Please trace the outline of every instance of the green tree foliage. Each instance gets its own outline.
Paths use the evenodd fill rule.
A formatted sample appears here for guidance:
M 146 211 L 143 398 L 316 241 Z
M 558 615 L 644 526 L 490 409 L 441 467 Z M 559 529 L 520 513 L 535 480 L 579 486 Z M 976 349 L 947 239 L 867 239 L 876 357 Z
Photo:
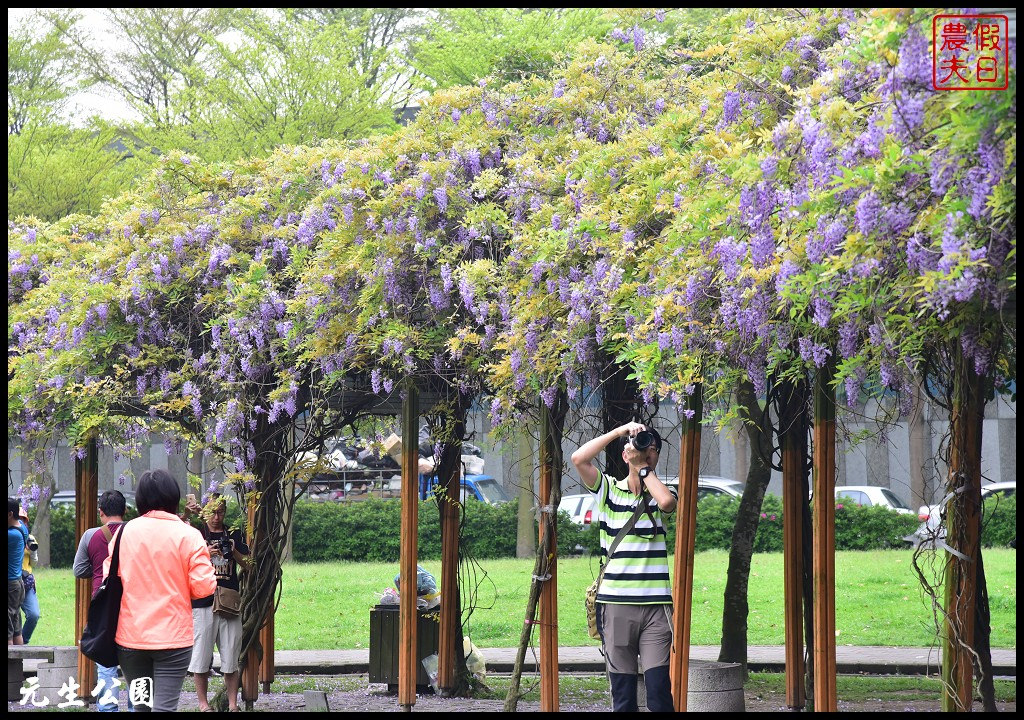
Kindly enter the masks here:
M 423 84 L 429 91 L 459 85 L 470 85 L 492 74 L 506 82 L 520 80 L 531 74 L 545 74 L 554 66 L 556 57 L 566 52 L 585 39 L 603 37 L 611 28 L 614 22 L 599 9 L 454 8 L 441 10 L 437 16 L 427 24 L 423 38 L 413 45 L 409 54 L 409 64 L 423 76 Z
M 90 79 L 117 93 L 152 127 L 170 127 L 189 120 L 197 108 L 190 104 L 191 96 L 181 91 L 190 87 L 215 38 L 231 29 L 232 9 L 178 8 L 113 8 L 105 11 L 106 18 L 115 32 L 128 40 L 127 48 L 113 51 L 102 38 L 89 36 L 81 27 L 80 17 L 48 13 L 48 19 L 67 42 L 74 45 Z
M 155 160 L 149 149 L 128 134 L 96 121 L 83 128 L 72 128 L 63 123 L 31 124 L 8 139 L 8 213 L 10 217 L 34 216 L 42 220 L 53 221 L 74 213 L 97 213 L 107 198 L 118 194 Z
M 41 124 L 55 121 L 69 98 L 77 89 L 79 78 L 79 66 L 72 49 L 57 30 L 51 28 L 37 16 L 33 15 L 22 23 L 8 27 L 8 136 L 20 134 L 30 123 Z
M 417 90 L 411 70 L 405 60 L 408 49 L 422 34 L 425 11 L 413 8 L 296 8 L 291 10 L 295 17 L 326 27 L 338 25 L 353 33 L 355 42 L 349 47 L 355 58 L 354 69 L 364 78 L 367 88 L 373 88 L 379 97 L 387 98 L 395 109 L 405 108 Z
M 188 123 L 162 141 L 177 140 L 177 146 L 208 160 L 230 160 L 247 155 L 265 155 L 281 145 L 314 145 L 326 139 L 345 140 L 395 128 L 389 101 L 373 78 L 381 69 L 377 65 L 364 72 L 355 50 L 362 35 L 339 22 L 321 28 L 309 22 L 296 22 L 283 18 L 268 18 L 262 11 L 237 11 L 234 24 L 242 29 L 242 37 L 226 41 L 213 41 L 207 69 L 192 69 L 188 88 L 180 94 L 180 103 L 195 108 Z

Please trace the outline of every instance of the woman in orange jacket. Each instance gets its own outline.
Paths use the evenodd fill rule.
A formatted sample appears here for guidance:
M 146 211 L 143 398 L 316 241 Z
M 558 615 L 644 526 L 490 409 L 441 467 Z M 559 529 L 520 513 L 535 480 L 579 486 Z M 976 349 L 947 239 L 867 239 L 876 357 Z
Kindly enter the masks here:
M 175 711 L 192 652 L 193 636 L 191 600 L 212 596 L 216 589 L 216 581 L 208 547 L 200 532 L 177 517 L 180 491 L 177 481 L 166 471 L 157 470 L 142 474 L 136 493 L 136 502 L 140 516 L 121 527 L 119 570 L 124 588 L 116 637 L 119 660 L 137 711 Z M 109 546 L 112 554 L 117 539 L 115 535 Z M 106 575 L 111 561 L 109 556 L 104 564 Z

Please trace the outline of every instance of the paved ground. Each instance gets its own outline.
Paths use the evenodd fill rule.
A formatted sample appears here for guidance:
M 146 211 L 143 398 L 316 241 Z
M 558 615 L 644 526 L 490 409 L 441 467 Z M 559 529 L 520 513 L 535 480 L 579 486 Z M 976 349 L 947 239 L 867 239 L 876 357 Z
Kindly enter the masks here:
M 281 688 L 288 692 L 261 693 L 254 710 L 268 712 L 304 711 L 307 707 L 301 690 L 318 689 L 327 693 L 331 711 L 362 712 L 385 712 L 401 710 L 394 695 L 383 685 L 370 684 L 367 679 L 368 650 L 280 651 L 276 653 L 276 689 Z M 938 669 L 939 651 L 927 648 L 843 647 L 837 648 L 837 666 L 840 673 L 895 674 L 935 674 Z M 939 711 L 938 698 L 923 699 L 919 696 L 854 702 L 840 701 L 840 711 L 892 712 Z M 429 694 L 418 696 L 414 709 L 419 712 L 500 712 L 504 703 L 500 700 L 441 698 Z M 559 648 L 559 673 L 600 675 L 604 669 L 598 648 Z M 590 690 L 575 693 L 570 701 L 562 701 L 561 711 L 597 712 L 610 710 L 610 698 L 605 690 Z M 783 671 L 784 649 L 780 646 L 753 646 L 748 649 L 749 664 L 753 671 Z M 748 690 L 744 693 L 746 710 L 756 712 L 787 711 L 783 695 Z M 490 673 L 510 673 L 515 652 L 512 648 L 482 649 Z M 992 650 L 996 676 L 1016 678 L 1016 649 Z M 717 660 L 718 647 L 691 647 L 693 659 Z M 179 711 L 197 711 L 195 695 L 189 687 L 182 695 Z M 520 712 L 539 711 L 539 703 L 524 701 L 517 707 Z M 1000 703 L 999 710 L 1015 712 L 1015 703 Z M 30 709 L 10 702 L 7 709 L 16 711 Z M 25 669 L 30 670 L 35 666 L 27 660 Z M 528 665 L 527 674 L 536 669 Z
M 938 672 L 940 655 L 938 649 L 923 648 L 840 646 L 837 650 L 837 671 L 842 673 L 897 674 L 934 674 Z M 285 674 L 349 674 L 366 672 L 368 668 L 369 650 L 324 650 L 302 651 L 278 650 L 275 654 L 275 665 L 277 672 Z M 559 648 L 559 669 L 566 672 L 604 672 L 604 662 L 597 647 Z M 780 646 L 749 646 L 748 651 L 748 666 L 751 671 L 782 671 L 784 667 L 784 648 Z M 490 672 L 511 672 L 516 650 L 512 648 L 481 649 Z M 994 649 L 992 653 L 996 676 L 1016 676 L 1016 649 Z M 718 646 L 691 646 L 691 658 L 704 660 L 718 660 Z

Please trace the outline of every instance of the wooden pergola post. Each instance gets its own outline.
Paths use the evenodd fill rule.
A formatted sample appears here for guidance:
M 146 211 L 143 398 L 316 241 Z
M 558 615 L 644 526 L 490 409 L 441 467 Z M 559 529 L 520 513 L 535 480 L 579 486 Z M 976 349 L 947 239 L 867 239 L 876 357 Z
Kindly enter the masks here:
M 76 523 L 76 539 L 80 539 L 87 530 L 97 525 L 98 509 L 98 443 L 94 438 L 87 441 L 85 459 L 75 459 Z M 75 644 L 78 645 L 86 622 L 92 594 L 92 577 L 75 579 Z M 96 685 L 96 674 L 95 663 L 80 652 L 78 656 L 78 683 L 85 691 L 82 695 L 87 695 Z
M 834 495 L 836 468 L 835 447 L 835 395 L 831 385 L 833 367 L 830 361 L 816 375 L 814 386 L 813 513 L 814 517 L 813 540 L 814 634 L 814 711 L 819 712 L 837 712 L 835 621 L 835 502 Z
M 402 711 L 411 711 L 416 701 L 416 681 L 418 672 L 417 643 L 418 612 L 416 607 L 417 593 L 417 559 L 419 484 L 418 461 L 418 431 L 419 421 L 418 392 L 414 384 L 408 383 L 402 411 L 402 456 L 400 572 L 399 636 L 399 669 L 398 700 Z
M 702 408 L 702 386 L 698 384 L 685 401 L 685 411 L 692 413 L 692 417 L 683 416 L 679 472 L 679 496 L 677 506 L 677 521 L 673 589 L 674 607 L 673 620 L 673 645 L 670 663 L 670 675 L 675 711 L 686 712 L 688 693 L 688 673 L 693 582 L 698 478 L 699 472 Z
M 259 678 L 265 693 L 269 693 L 271 685 L 275 678 L 274 628 L 275 624 L 275 609 L 271 605 L 260 633 L 260 642 L 263 649 L 263 657 L 260 667 Z
M 954 375 L 953 403 L 950 421 L 951 431 L 949 478 L 946 489 L 952 496 L 947 513 L 947 549 L 945 561 L 944 599 L 945 613 L 942 630 L 942 711 L 970 712 L 973 700 L 973 649 L 975 645 L 975 615 L 978 591 L 977 572 L 980 548 L 981 476 L 981 440 L 984 406 L 981 377 L 975 372 L 973 361 L 958 353 Z
M 803 402 L 803 395 L 792 382 L 787 384 L 783 391 L 783 407 L 780 420 L 782 431 L 782 475 L 784 563 L 785 677 L 787 706 L 791 708 L 803 708 L 806 703 L 804 681 L 802 593 L 803 589 L 802 514 L 803 490 L 803 435 L 806 431 L 806 408 Z
M 456 664 L 461 648 L 457 647 L 459 624 L 459 589 L 458 580 L 459 558 L 459 521 L 461 506 L 460 478 L 461 461 L 453 464 L 447 477 L 440 478 L 444 492 L 440 497 L 442 567 L 441 572 L 441 601 L 439 613 L 438 686 L 443 691 L 454 690 L 456 682 Z M 457 441 L 449 451 L 461 456 L 461 441 Z
M 239 658 L 240 686 L 241 700 L 245 703 L 246 711 L 252 711 L 254 704 L 258 699 L 259 691 L 260 660 L 256 647 L 250 647 L 243 658 Z M 250 502 L 246 508 L 247 518 L 246 528 L 247 540 L 251 552 L 261 540 L 260 534 L 256 532 L 255 522 L 256 508 L 255 503 Z
M 557 540 L 554 520 L 554 507 L 549 513 L 542 512 L 540 527 L 540 544 L 544 544 L 546 533 L 551 532 L 548 546 L 550 550 L 549 572 L 550 578 L 542 582 L 539 601 L 540 607 L 540 642 L 541 712 L 558 712 L 559 706 L 557 584 Z M 543 506 L 551 503 L 554 478 L 553 460 L 554 453 L 550 410 L 541 401 L 541 433 L 539 453 L 540 467 L 540 501 Z

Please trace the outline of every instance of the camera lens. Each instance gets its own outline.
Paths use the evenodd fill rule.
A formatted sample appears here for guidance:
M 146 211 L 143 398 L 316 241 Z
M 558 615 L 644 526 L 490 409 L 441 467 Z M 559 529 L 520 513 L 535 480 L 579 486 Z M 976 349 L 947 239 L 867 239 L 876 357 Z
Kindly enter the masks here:
M 638 450 L 645 450 L 654 444 L 654 435 L 648 431 L 639 431 L 633 438 L 631 442 L 634 448 Z

